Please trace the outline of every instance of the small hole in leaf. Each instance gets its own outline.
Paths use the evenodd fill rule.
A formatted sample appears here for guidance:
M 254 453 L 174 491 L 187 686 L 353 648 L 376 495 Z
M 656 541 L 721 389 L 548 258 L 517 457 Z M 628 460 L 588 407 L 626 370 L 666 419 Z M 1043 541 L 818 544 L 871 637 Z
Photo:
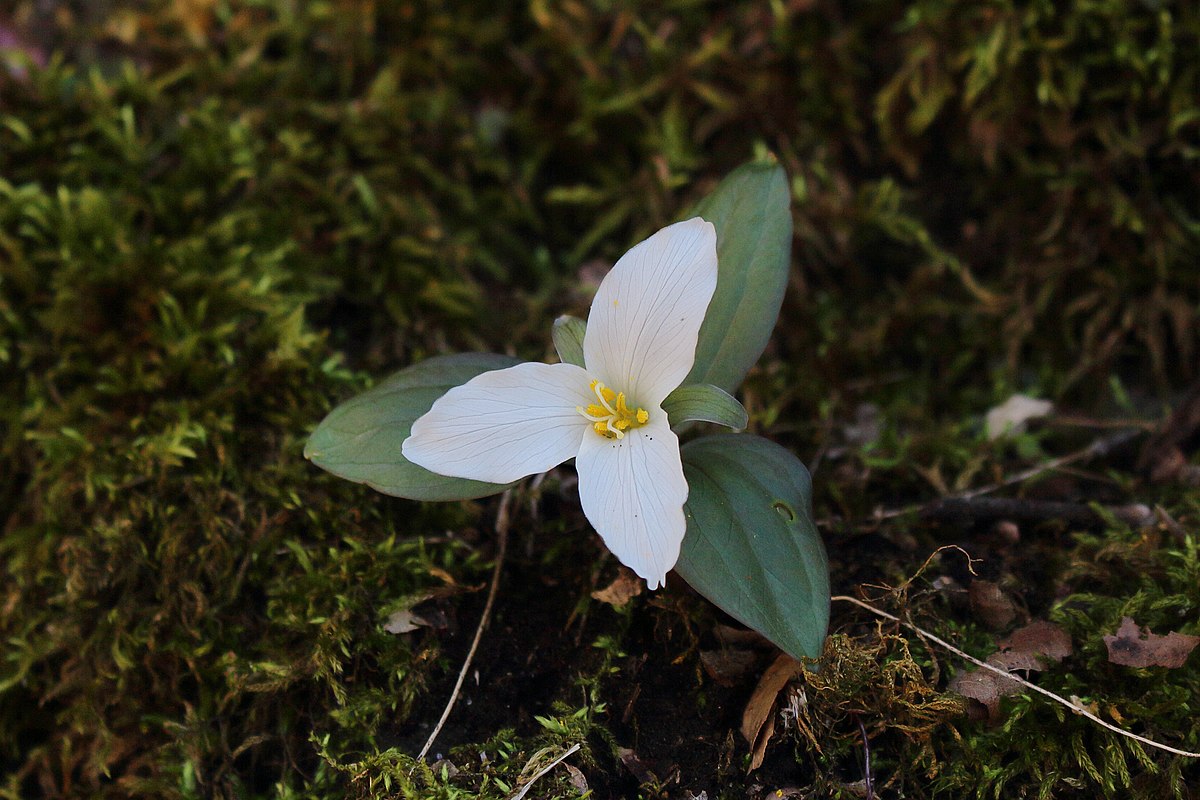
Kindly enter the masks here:
M 775 509 L 783 518 L 789 522 L 795 521 L 795 514 L 791 507 L 786 503 L 782 501 L 776 501 L 772 504 Z

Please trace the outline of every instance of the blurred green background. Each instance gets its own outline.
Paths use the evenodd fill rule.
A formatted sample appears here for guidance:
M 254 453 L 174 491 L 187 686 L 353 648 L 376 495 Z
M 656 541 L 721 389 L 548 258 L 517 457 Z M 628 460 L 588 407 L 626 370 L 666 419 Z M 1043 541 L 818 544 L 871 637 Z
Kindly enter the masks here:
M 617 572 L 579 513 L 567 469 L 522 496 L 496 617 L 484 640 L 470 706 L 457 708 L 434 770 L 411 761 L 441 709 L 481 610 L 494 550 L 495 501 L 427 506 L 382 497 L 319 472 L 300 457 L 305 436 L 330 408 L 390 372 L 436 353 L 481 350 L 546 360 L 553 317 L 584 312 L 603 270 L 631 244 L 679 216 L 740 163 L 774 156 L 790 175 L 795 231 L 791 284 L 774 340 L 742 393 L 755 431 L 790 447 L 812 467 L 838 593 L 866 582 L 898 584 L 954 533 L 905 520 L 866 533 L 844 522 L 981 483 L 1086 442 L 1093 422 L 1155 422 L 1200 372 L 1200 6 L 1159 0 L 668 3 L 193 0 L 136 3 L 17 0 L 0 8 L 0 512 L 0 797 L 505 797 L 570 743 L 585 744 L 575 763 L 594 796 L 775 796 L 864 797 L 860 720 L 872 741 L 875 793 L 898 797 L 1194 797 L 1196 765 L 1129 745 L 1046 703 L 1018 697 L 1001 723 L 974 723 L 945 691 L 946 659 L 835 606 L 830 664 L 808 689 L 808 727 L 781 730 L 764 771 L 746 776 L 747 745 L 734 735 L 755 675 L 724 687 L 700 666 L 719 615 L 680 584 L 617 611 L 589 598 Z M 1106 664 L 1098 638 L 1126 613 L 1157 630 L 1197 631 L 1200 500 L 1181 486 L 1150 487 L 1118 460 L 1100 483 L 1062 487 L 1076 499 L 1160 504 L 1182 533 L 1130 529 L 1114 519 L 1100 531 L 1060 530 L 1022 551 L 993 553 L 1000 578 L 1031 616 L 1049 615 L 1072 630 L 1080 654 L 1053 674 L 1056 690 L 1092 698 L 1141 733 L 1200 750 L 1198 667 L 1133 672 Z M 1081 422 L 994 444 L 981 435 L 980 415 L 1017 391 L 1047 398 Z M 923 622 L 986 654 L 989 634 L 953 605 L 932 600 Z M 431 603 L 438 621 L 407 635 L 386 631 L 391 613 Z M 562 767 L 538 781 L 529 797 L 579 797 L 579 783 Z M 628 748 L 650 765 L 649 779 L 621 756 Z M 865 415 L 875 420 L 866 439 L 847 430 Z

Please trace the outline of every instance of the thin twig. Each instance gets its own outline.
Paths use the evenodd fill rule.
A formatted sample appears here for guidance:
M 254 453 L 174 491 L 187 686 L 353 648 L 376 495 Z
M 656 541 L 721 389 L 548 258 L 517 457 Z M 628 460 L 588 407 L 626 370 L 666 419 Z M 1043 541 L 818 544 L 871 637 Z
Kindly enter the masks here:
M 554 768 L 568 757 L 580 749 L 580 743 L 575 743 L 566 751 L 537 773 L 515 794 L 510 797 L 510 800 L 522 800 L 536 781 Z
M 497 551 L 491 584 L 483 612 L 471 645 L 460 671 L 452 693 L 438 722 L 417 757 L 418 761 L 425 758 L 448 718 L 456 702 L 485 628 L 489 621 L 497 593 L 501 571 L 505 557 L 510 524 L 509 509 L 513 490 L 509 489 L 502 496 L 498 511 L 495 529 L 497 534 Z
M 1154 522 L 1154 512 L 1147 506 L 1141 503 L 1101 507 L 1099 511 L 1091 505 L 1081 503 L 1035 500 L 1020 498 L 975 497 L 971 498 L 949 497 L 934 502 L 921 509 L 921 518 L 965 525 L 1000 519 L 1031 522 L 1051 520 L 1073 525 L 1091 527 L 1104 525 L 1108 515 L 1135 528 Z
M 1143 744 L 1181 756 L 1192 758 L 1200 758 L 1200 752 L 1192 752 L 1179 749 L 1160 743 L 1110 724 L 1086 709 L 1057 694 L 1034 684 L 1008 671 L 971 656 L 937 636 L 913 624 L 851 596 L 840 595 L 834 596 L 830 600 L 850 602 L 878 616 L 888 619 L 908 628 L 976 666 L 1018 683 L 1059 703 L 1076 713 L 1084 716 L 1111 732 L 1137 741 Z
M 1086 447 L 1066 455 L 1046 461 L 1014 474 L 996 483 L 953 495 L 957 499 L 967 499 L 992 492 L 1005 487 L 1028 480 L 1041 474 L 1076 462 L 1104 456 L 1141 435 L 1144 431 L 1137 428 L 1123 430 L 1113 434 L 1095 439 Z
M 967 500 L 1020 483 L 1047 472 L 1081 461 L 1104 456 L 1142 434 L 1143 430 L 1136 428 L 1123 430 L 1117 433 L 1095 439 L 1086 447 L 1063 456 L 1045 461 L 1009 476 L 997 482 L 973 489 L 949 495 L 927 503 L 920 503 L 898 508 L 881 510 L 863 519 L 850 521 L 850 524 L 871 524 L 920 512 L 927 508 L 949 501 Z M 835 519 L 821 519 L 818 524 L 824 526 L 834 523 Z

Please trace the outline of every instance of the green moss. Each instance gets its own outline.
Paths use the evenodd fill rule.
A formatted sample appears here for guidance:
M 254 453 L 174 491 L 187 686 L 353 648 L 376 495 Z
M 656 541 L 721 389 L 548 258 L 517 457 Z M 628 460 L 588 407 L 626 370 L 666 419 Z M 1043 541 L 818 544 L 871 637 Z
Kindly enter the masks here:
M 1194 704 L 1200 678 L 1194 667 L 1132 669 L 1111 664 L 1102 636 L 1115 633 L 1126 614 L 1157 632 L 1196 633 L 1195 612 L 1200 603 L 1200 551 L 1193 536 L 1175 544 L 1163 541 L 1163 531 L 1120 528 L 1097 535 L 1083 535 L 1070 560 L 1077 566 L 1067 580 L 1075 591 L 1056 604 L 1049 617 L 1064 626 L 1077 644 L 1069 669 L 1056 669 L 1039 685 L 1096 706 L 1106 719 L 1155 740 L 1194 752 L 1200 740 Z M 1105 732 L 1091 722 L 1031 695 L 1016 700 L 1000 727 L 979 733 L 967 741 L 966 757 L 941 779 L 944 786 L 979 797 L 1006 797 L 1018 791 L 1041 797 L 1058 796 L 1068 786 L 1085 794 L 1107 797 L 1188 797 L 1183 774 L 1195 772 L 1195 764 Z M 1047 728 L 1058 732 L 1052 746 L 1019 750 L 1014 743 L 1031 739 Z M 998 770 L 985 755 L 1004 748 L 1017 756 Z

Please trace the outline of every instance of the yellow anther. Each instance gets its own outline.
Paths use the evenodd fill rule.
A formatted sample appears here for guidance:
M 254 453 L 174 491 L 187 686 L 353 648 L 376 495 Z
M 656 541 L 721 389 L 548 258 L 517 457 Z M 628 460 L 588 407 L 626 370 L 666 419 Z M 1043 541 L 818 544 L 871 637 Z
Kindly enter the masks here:
M 591 422 L 596 433 L 607 438 L 622 439 L 627 430 L 646 424 L 650 418 L 648 412 L 642 408 L 630 409 L 625 394 L 616 392 L 597 380 L 592 380 L 589 385 L 598 402 L 590 404 L 586 407 L 576 405 L 576 411 Z

